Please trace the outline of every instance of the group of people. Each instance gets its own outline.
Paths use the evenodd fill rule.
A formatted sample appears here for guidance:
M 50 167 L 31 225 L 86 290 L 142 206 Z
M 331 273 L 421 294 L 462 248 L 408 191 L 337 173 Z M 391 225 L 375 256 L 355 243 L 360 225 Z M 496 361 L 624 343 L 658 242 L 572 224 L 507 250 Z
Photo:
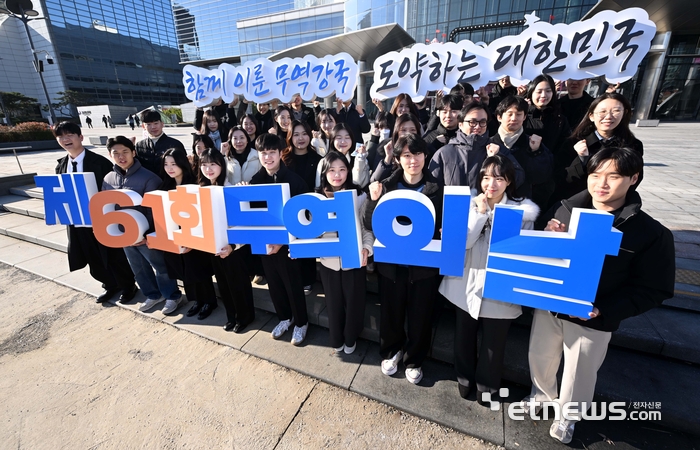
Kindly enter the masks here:
M 611 335 L 624 319 L 645 312 L 673 295 L 675 258 L 672 233 L 641 210 L 641 199 L 636 189 L 643 177 L 643 147 L 629 129 L 631 106 L 625 98 L 611 91 L 594 99 L 583 91 L 588 80 L 567 80 L 568 94 L 558 99 L 555 81 L 543 74 L 524 87 L 511 86 L 506 76 L 490 91 L 461 83 L 436 99 L 436 114 L 428 114 L 407 95 L 398 95 L 388 112 L 381 103 L 373 127 L 360 104 L 338 100 L 335 108 L 308 108 L 297 94 L 289 105 L 257 104 L 252 115 L 245 112 L 248 105 L 221 102 L 197 113 L 192 151 L 188 154 L 180 142 L 165 135 L 158 112 L 144 112 L 141 118 L 149 137 L 135 143 L 121 135 L 110 139 L 107 145 L 112 162 L 83 148 L 80 127 L 64 122 L 55 127 L 56 140 L 69 154 L 60 160 L 56 172 L 93 172 L 101 189 L 129 189 L 141 193 L 189 184 L 225 186 L 245 184 L 289 183 L 290 196 L 314 192 L 330 198 L 343 189 L 357 192 L 362 242 L 362 268 L 345 269 L 338 258 L 321 258 L 318 268 L 329 318 L 329 344 L 336 353 L 352 354 L 363 329 L 367 271 L 373 256 L 372 214 L 381 197 L 394 190 L 412 190 L 428 197 L 436 211 L 434 239 L 440 239 L 444 186 L 470 186 L 472 191 L 463 277 L 440 276 L 436 268 L 402 264 L 374 263 L 379 278 L 381 371 L 391 377 L 403 364 L 406 380 L 417 385 L 423 377 L 422 367 L 430 349 L 434 317 L 439 308 L 454 307 L 456 314 L 454 357 L 460 396 L 467 398 L 474 393 L 479 404 L 498 397 L 508 332 L 513 321 L 523 313 L 521 306 L 483 297 L 484 279 L 494 209 L 497 204 L 514 205 L 524 210 L 522 229 L 566 232 L 574 206 L 613 213 L 615 227 L 623 233 L 620 254 L 606 257 L 592 313 L 582 319 L 535 309 L 529 346 L 532 394 L 522 402 L 527 411 L 540 409 L 547 402 L 574 403 L 573 414 L 553 422 L 549 434 L 565 443 L 571 440 L 575 425 L 593 401 L 597 372 L 603 362 Z M 215 277 L 227 316 L 226 331 L 242 332 L 255 318 L 251 282 L 266 283 L 279 320 L 271 335 L 279 340 L 292 328 L 292 345 L 303 343 L 308 327 L 305 295 L 311 292 L 317 276 L 316 259 L 291 259 L 287 245 L 271 245 L 267 255 L 253 255 L 247 245 L 228 244 L 214 255 L 187 248 L 181 255 L 148 248 L 145 239 L 123 250 L 104 247 L 93 236 L 90 228 L 68 227 L 71 271 L 89 264 L 91 274 L 106 288 L 98 303 L 120 294 L 119 302 L 132 302 L 138 286 L 147 298 L 139 308 L 145 312 L 164 302 L 163 313 L 173 314 L 184 299 L 175 280 L 182 280 L 187 299 L 195 302 L 185 315 L 206 318 L 218 306 L 211 276 Z M 565 373 L 559 390 L 556 375 L 563 353 Z M 477 346 L 477 330 L 482 329 L 482 339 Z

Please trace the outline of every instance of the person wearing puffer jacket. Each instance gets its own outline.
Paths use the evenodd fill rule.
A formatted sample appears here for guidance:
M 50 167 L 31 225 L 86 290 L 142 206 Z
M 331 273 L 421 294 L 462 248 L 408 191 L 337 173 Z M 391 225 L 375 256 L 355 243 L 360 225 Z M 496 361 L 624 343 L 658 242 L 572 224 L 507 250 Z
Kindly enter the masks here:
M 249 182 L 254 175 L 260 170 L 261 166 L 257 151 L 255 150 L 248 134 L 242 126 L 236 126 L 231 129 L 228 137 L 228 141 L 222 144 L 222 153 L 226 158 L 227 165 L 226 169 L 227 173 L 226 178 L 231 185 L 235 185 L 241 182 Z
M 484 394 L 489 393 L 492 399 L 497 397 L 500 387 L 507 333 L 514 319 L 521 315 L 521 306 L 484 298 L 483 292 L 493 216 L 495 205 L 513 205 L 524 209 L 522 229 L 533 229 L 540 208 L 530 200 L 515 198 L 515 169 L 510 159 L 501 155 L 496 155 L 485 159 L 477 179 L 476 188 L 473 192 L 468 222 L 467 252 L 463 277 L 445 276 L 438 291 L 456 306 L 455 354 L 454 358 L 460 397 L 467 398 L 471 391 L 476 389 L 478 402 L 483 405 L 490 405 L 484 399 Z M 482 341 L 477 361 L 477 329 L 482 326 Z

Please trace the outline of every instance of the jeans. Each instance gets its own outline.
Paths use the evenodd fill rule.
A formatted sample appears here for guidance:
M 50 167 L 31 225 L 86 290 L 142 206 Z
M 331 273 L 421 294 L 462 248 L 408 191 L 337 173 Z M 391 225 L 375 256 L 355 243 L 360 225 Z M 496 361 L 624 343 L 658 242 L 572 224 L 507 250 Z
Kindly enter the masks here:
M 180 298 L 182 294 L 178 288 L 176 281 L 169 278 L 162 251 L 148 248 L 147 245 L 125 247 L 124 251 L 134 274 L 135 279 L 144 295 L 149 299 L 156 299 L 162 297 L 169 300 L 176 300 Z

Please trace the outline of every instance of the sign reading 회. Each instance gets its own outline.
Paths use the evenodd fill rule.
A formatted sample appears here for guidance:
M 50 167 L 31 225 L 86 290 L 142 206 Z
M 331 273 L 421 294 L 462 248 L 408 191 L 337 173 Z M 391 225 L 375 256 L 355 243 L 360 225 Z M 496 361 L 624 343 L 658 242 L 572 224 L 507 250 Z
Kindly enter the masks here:
M 340 257 L 342 268 L 360 268 L 362 243 L 355 190 L 336 193 L 335 198 L 324 198 L 316 194 L 303 194 L 290 198 L 288 184 L 275 184 L 244 186 L 179 186 L 174 190 L 149 192 L 142 198 L 131 190 L 98 191 L 93 173 L 69 174 L 35 176 L 36 184 L 43 187 L 46 223 L 92 227 L 96 239 L 107 247 L 126 247 L 142 241 L 149 226 L 145 216 L 136 207 L 151 209 L 154 231 L 145 236 L 150 247 L 175 253 L 191 248 L 215 254 L 226 245 L 250 244 L 254 254 L 266 254 L 271 244 L 288 244 L 292 258 Z M 583 317 L 591 310 L 605 255 L 617 255 L 622 234 L 612 228 L 613 216 L 599 211 L 575 209 L 569 233 L 521 231 L 522 213 L 520 209 L 497 206 L 494 216 L 484 295 L 490 298 Z M 442 275 L 462 276 L 464 267 L 470 194 L 469 187 L 445 187 L 440 239 L 433 239 L 437 218 L 433 205 L 424 194 L 408 190 L 393 191 L 381 198 L 371 219 L 377 239 L 374 244 L 374 259 L 378 262 L 439 268 Z M 410 225 L 399 224 L 398 217 L 409 217 Z
M 242 95 L 248 102 L 265 103 L 277 99 L 285 103 L 289 102 L 294 94 L 301 94 L 302 98 L 327 97 L 333 94 L 342 99 L 352 99 L 357 84 L 359 69 L 352 57 L 344 52 L 334 55 L 327 55 L 322 58 L 308 55 L 303 58 L 285 58 L 275 61 L 262 58 L 247 62 L 240 66 L 235 66 L 225 63 L 220 65 L 215 69 L 208 69 L 187 64 L 183 69 L 183 83 L 185 87 L 185 95 L 199 107 L 207 106 L 219 98 L 228 103 L 237 95 Z
M 547 74 L 558 80 L 581 79 L 603 76 L 611 83 L 624 82 L 634 76 L 641 61 L 648 52 L 656 32 L 656 25 L 650 20 L 646 11 L 639 8 L 629 8 L 619 12 L 603 11 L 589 19 L 568 24 L 552 24 L 542 21 L 533 13 L 525 16 L 527 30 L 516 36 L 504 36 L 486 44 L 479 45 L 467 40 L 456 43 L 417 44 L 399 52 L 391 52 L 377 58 L 374 63 L 375 80 L 370 90 L 371 98 L 388 99 L 404 92 L 418 102 L 431 90 L 448 90 L 459 82 L 466 82 L 478 87 L 508 75 L 514 85 L 524 84 L 541 74 Z

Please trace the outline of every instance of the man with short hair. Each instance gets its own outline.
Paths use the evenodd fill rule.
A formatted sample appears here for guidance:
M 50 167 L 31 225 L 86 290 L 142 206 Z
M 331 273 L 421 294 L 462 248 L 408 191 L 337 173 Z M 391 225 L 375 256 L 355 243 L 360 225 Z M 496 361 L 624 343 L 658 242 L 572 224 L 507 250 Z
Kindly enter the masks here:
M 448 94 L 439 99 L 436 109 L 440 122 L 435 130 L 429 132 L 422 137 L 428 145 L 430 154 L 426 156 L 431 157 L 439 149 L 456 136 L 459 124 L 459 114 L 464 105 L 463 96 L 455 94 Z
M 295 94 L 292 98 L 292 101 L 290 105 L 292 110 L 294 120 L 298 120 L 304 122 L 306 122 L 313 131 L 317 131 L 318 127 L 315 120 L 314 110 L 304 105 L 303 100 L 299 94 Z
M 352 99 L 346 100 L 336 99 L 336 109 L 338 116 L 338 123 L 345 123 L 353 132 L 355 138 L 355 142 L 362 144 L 364 143 L 363 133 L 368 133 L 372 129 L 368 118 L 362 106 L 353 102 Z
M 179 149 L 185 151 L 183 144 L 179 141 L 166 135 L 163 131 L 163 123 L 159 112 L 154 110 L 149 110 L 142 113 L 141 117 L 141 121 L 144 125 L 149 137 L 138 141 L 135 146 L 137 156 L 141 164 L 146 169 L 155 174 L 160 176 L 161 172 L 161 159 L 164 152 L 171 148 Z
M 99 303 L 109 300 L 121 290 L 119 302 L 126 303 L 133 299 L 137 291 L 134 280 L 134 276 L 128 264 L 123 250 L 118 248 L 109 248 L 98 242 L 94 235 L 92 227 L 83 227 L 67 226 L 69 270 L 73 271 L 78 270 L 88 265 L 91 276 L 102 283 L 104 290 L 95 300 Z M 82 144 L 83 137 L 79 125 L 69 122 L 61 122 L 54 128 L 54 134 L 59 145 L 66 151 L 67 155 L 58 160 L 58 164 L 55 169 L 55 174 L 90 172 L 94 174 L 98 190 L 101 190 L 104 177 L 112 170 L 112 164 L 104 157 L 85 149 Z
M 553 183 L 552 173 L 553 169 L 553 155 L 542 142 L 542 138 L 537 135 L 528 136 L 524 131 L 523 124 L 527 114 L 529 106 L 523 98 L 518 96 L 509 96 L 496 107 L 496 117 L 500 124 L 496 134 L 490 138 L 490 142 L 507 148 L 520 164 L 525 171 L 525 182 L 516 190 L 519 196 L 530 198 L 539 206 L 541 211 L 546 209 L 549 189 L 549 183 Z
M 570 224 L 573 208 L 584 208 L 608 212 L 614 216 L 613 226 L 622 233 L 622 241 L 618 255 L 605 257 L 592 312 L 583 318 L 535 310 L 529 345 L 529 366 L 533 385 L 531 395 L 524 400 L 522 405 L 528 412 L 532 409 L 539 410 L 544 402 L 558 401 L 561 406 L 570 405 L 572 415 L 554 422 L 550 428 L 550 436 L 564 443 L 571 441 L 576 423 L 589 408 L 593 399 L 598 371 L 604 361 L 612 332 L 617 330 L 622 320 L 644 313 L 674 295 L 675 265 L 674 237 L 670 231 L 643 211 L 640 196 L 633 188 L 644 165 L 641 158 L 633 149 L 609 147 L 603 149 L 591 157 L 588 163 L 587 189 L 553 207 L 540 223 L 547 221 L 546 231 L 564 232 Z M 564 367 L 561 387 L 558 393 L 556 375 L 563 351 Z
M 585 87 L 589 84 L 590 79 L 584 79 L 580 80 L 568 79 L 566 83 L 567 90 L 567 94 L 559 100 L 559 103 L 562 114 L 567 118 L 568 122 L 572 128 L 576 128 L 580 124 L 581 120 L 585 117 L 589 107 L 594 99 L 585 91 Z
M 289 255 L 289 249 L 287 245 L 270 245 L 271 249 L 270 254 L 261 256 L 262 263 L 268 283 L 269 293 L 280 322 L 273 330 L 271 334 L 274 339 L 280 339 L 285 332 L 294 324 L 294 328 L 291 343 L 299 346 L 305 339 L 308 327 L 308 319 L 306 307 L 306 299 L 303 287 L 301 261 L 297 259 L 291 259 Z M 252 177 L 250 184 L 289 183 L 290 197 L 308 192 L 308 188 L 304 180 L 294 172 L 286 167 L 281 158 L 281 153 L 286 144 L 277 136 L 273 134 L 263 134 L 256 139 L 256 146 L 262 167 L 258 173 Z
M 139 307 L 139 311 L 147 311 L 164 300 L 167 301 L 162 311 L 166 315 L 174 312 L 183 300 L 182 295 L 175 280 L 169 278 L 162 250 L 147 248 L 145 235 L 149 233 L 148 230 L 140 241 L 131 246 L 124 248 L 124 252 L 133 271 L 140 288 L 146 297 L 146 301 Z M 108 139 L 107 148 L 114 163 L 113 171 L 104 176 L 103 190 L 127 189 L 135 192 L 142 196 L 148 192 L 157 190 L 162 181 L 158 176 L 144 168 L 136 157 L 136 151 L 131 140 L 123 136 Z M 149 208 L 139 206 L 133 208 L 142 212 L 151 224 L 152 218 Z

